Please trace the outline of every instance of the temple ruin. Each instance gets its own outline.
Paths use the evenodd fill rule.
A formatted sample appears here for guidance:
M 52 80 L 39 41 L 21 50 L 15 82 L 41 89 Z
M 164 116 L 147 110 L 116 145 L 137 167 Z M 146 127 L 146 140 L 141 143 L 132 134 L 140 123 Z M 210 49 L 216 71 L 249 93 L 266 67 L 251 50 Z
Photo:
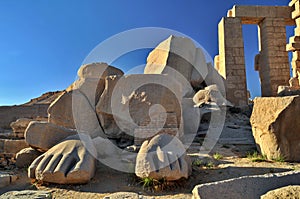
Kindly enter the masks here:
M 245 66 L 244 43 L 242 29 L 242 24 L 254 24 L 258 25 L 259 53 L 255 58 L 255 70 L 259 72 L 262 96 L 276 96 L 277 92 L 278 86 L 283 85 L 288 86 L 290 77 L 290 68 L 288 56 L 286 49 L 286 26 L 294 25 L 294 19 L 300 15 L 299 8 L 299 0 L 290 3 L 290 6 L 235 6 L 227 12 L 227 17 L 222 18 L 218 26 L 219 54 L 215 58 L 215 67 L 224 78 L 226 83 L 226 95 L 228 100 L 236 105 L 246 105 L 248 102 L 246 78 Z M 297 62 L 300 69 L 300 63 L 298 60 L 299 50 L 293 54 L 293 67 L 297 72 Z M 300 43 L 291 43 L 292 49 L 300 50 Z M 296 27 L 294 35 L 300 35 L 300 31 Z M 300 41 L 299 37 L 295 36 L 293 41 Z M 300 20 L 295 19 L 300 25 Z M 296 71 L 293 76 L 297 76 Z M 292 10 L 297 7 L 295 11 Z

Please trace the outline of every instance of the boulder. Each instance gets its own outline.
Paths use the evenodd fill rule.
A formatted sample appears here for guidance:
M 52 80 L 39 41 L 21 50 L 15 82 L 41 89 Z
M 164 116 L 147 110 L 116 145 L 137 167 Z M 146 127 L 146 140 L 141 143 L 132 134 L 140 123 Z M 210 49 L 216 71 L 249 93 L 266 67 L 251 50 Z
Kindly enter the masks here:
M 78 75 L 79 79 L 75 81 L 68 89 L 67 87 L 67 91 L 69 91 L 77 89 L 81 91 L 88 99 L 93 108 L 97 103 L 105 87 L 105 77 L 112 75 L 119 75 L 121 76 L 125 73 L 119 69 L 109 65 L 105 63 L 92 63 L 90 64 L 82 65 L 78 71 Z
M 193 84 L 196 87 L 204 81 L 204 79 L 208 72 L 205 56 L 201 48 L 196 48 L 192 40 L 188 38 L 178 37 L 172 35 L 162 42 L 151 52 L 147 58 L 147 64 L 144 70 L 144 74 L 168 74 L 172 76 L 177 75 L 175 76 L 181 75 L 189 82 Z
M 27 148 L 28 146 L 28 145 L 25 141 L 24 139 L 20 140 L 4 139 L 0 139 L 0 151 L 4 152 L 5 153 L 12 153 L 12 154 L 16 153 L 24 148 Z
M 54 124 L 45 122 L 38 122 L 32 121 L 29 125 L 26 130 L 25 135 L 25 139 L 28 144 L 32 147 L 37 149 L 41 151 L 46 151 L 57 144 L 68 136 L 77 134 L 77 131 L 70 129 L 65 128 L 61 126 L 58 126 Z
M 121 77 L 117 76 L 111 76 L 106 78 L 106 87 L 97 105 L 96 109 L 98 117 L 108 137 L 113 138 L 118 138 L 122 132 L 126 132 L 127 134 L 132 135 L 135 129 L 141 126 L 146 126 L 151 125 L 151 121 L 162 113 L 176 113 L 178 128 L 183 126 L 182 112 L 183 106 L 188 105 L 188 103 L 182 103 L 182 99 L 185 95 L 186 87 L 167 75 L 141 74 L 143 75 L 130 75 Z M 179 136 L 183 134 L 183 128 L 181 128 Z M 150 115 L 150 112 L 154 112 L 153 119 Z M 160 127 L 162 128 L 169 124 L 164 124 Z M 186 125 L 189 126 L 188 122 Z
M 41 152 L 38 151 L 30 147 L 23 149 L 16 154 L 16 165 L 18 168 L 22 168 L 27 167 L 39 156 L 41 155 Z
M 209 104 L 213 102 L 219 106 L 233 106 L 230 102 L 225 99 L 222 94 L 219 90 L 217 85 L 213 84 L 215 85 L 206 86 L 204 90 L 200 90 L 194 95 L 193 100 L 197 107 L 201 106 L 204 104 Z
M 299 199 L 300 197 L 300 186 L 295 185 L 293 186 L 288 186 L 276 189 L 268 192 L 260 197 L 262 199 L 275 199 L 273 198 L 282 199 Z
M 191 39 L 183 37 L 179 37 L 171 35 L 171 36 L 162 42 L 151 52 L 147 58 L 147 62 L 146 66 L 144 70 L 144 74 L 168 74 L 173 77 L 183 82 L 182 78 L 183 79 L 191 84 L 194 90 L 199 91 L 197 90 L 202 89 L 207 85 L 216 84 L 220 87 L 222 87 L 222 93 L 226 92 L 225 91 L 223 78 L 219 74 L 214 68 L 211 63 L 207 63 L 204 52 L 201 48 L 196 48 L 196 47 Z
M 75 126 L 73 118 L 72 101 L 72 92 L 64 91 L 58 98 L 51 103 L 48 109 L 48 122 L 51 123 L 68 128 L 73 129 L 75 129 Z
M 21 118 L 17 119 L 14 123 L 13 121 L 10 125 L 12 129 L 15 134 L 24 134 L 25 130 L 30 122 L 34 120 L 33 119 L 25 118 Z
M 188 178 L 191 172 L 191 162 L 189 158 L 186 154 L 185 148 L 179 139 L 175 137 L 171 136 L 167 134 L 161 134 L 154 137 L 149 141 L 148 140 L 144 141 L 138 154 L 136 159 L 136 163 L 135 172 L 138 177 L 143 178 L 149 177 L 158 180 L 164 178 L 169 181 L 173 181 L 182 178 Z
M 300 125 L 299 121 L 300 119 L 299 115 L 300 107 L 300 100 L 299 96 L 290 96 L 288 97 L 260 97 L 254 99 L 254 105 L 253 110 L 250 121 L 252 126 L 252 129 L 256 144 L 258 149 L 262 154 L 266 155 L 268 159 L 284 158 L 284 160 L 289 161 L 300 161 L 300 144 L 299 146 L 300 138 Z
M 89 136 L 84 134 L 79 134 L 81 135 L 71 136 L 67 138 L 47 151 L 47 152 L 35 159 L 30 166 L 28 170 L 28 178 L 34 178 L 40 181 L 45 182 L 55 183 L 62 184 L 81 184 L 89 182 L 92 177 L 93 177 L 95 172 L 96 162 L 95 158 L 97 154 L 92 141 Z
M 52 104 L 50 106 L 48 110 L 49 114 L 49 122 L 54 124 L 68 128 L 75 129 L 80 133 L 88 134 L 93 137 L 104 136 L 103 131 L 101 127 L 95 111 L 95 107 L 91 105 L 88 99 L 81 91 L 77 89 L 78 90 L 73 90 L 69 92 L 66 92 L 61 96 Z

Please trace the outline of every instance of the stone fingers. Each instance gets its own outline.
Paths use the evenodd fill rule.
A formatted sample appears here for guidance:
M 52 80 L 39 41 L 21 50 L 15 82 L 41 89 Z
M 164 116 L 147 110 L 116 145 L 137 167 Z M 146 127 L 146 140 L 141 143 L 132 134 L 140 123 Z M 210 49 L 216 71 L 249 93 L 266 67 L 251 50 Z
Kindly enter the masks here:
M 44 157 L 44 155 L 40 155 L 42 156 L 37 157 L 31 164 L 28 169 L 28 176 L 29 178 L 33 178 L 34 180 L 35 176 L 35 173 L 36 169 L 38 166 L 40 162 Z

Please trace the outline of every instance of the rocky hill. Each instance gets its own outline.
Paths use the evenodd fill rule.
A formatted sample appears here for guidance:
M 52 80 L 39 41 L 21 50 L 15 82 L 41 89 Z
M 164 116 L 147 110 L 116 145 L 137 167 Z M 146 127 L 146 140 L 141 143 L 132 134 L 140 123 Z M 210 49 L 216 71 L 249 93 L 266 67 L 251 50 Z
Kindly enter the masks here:
M 47 92 L 36 98 L 31 99 L 30 101 L 24 104 L 11 106 L 0 106 L 0 129 L 6 129 L 10 128 L 10 123 L 18 119 L 19 118 L 28 118 L 47 117 L 47 110 L 49 106 L 63 91 L 56 91 L 54 92 Z

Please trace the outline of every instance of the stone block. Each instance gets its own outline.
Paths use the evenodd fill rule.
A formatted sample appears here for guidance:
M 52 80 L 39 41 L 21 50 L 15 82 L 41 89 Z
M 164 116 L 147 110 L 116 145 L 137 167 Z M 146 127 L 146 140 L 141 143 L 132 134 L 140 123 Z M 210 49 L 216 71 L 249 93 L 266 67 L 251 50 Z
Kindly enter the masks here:
M 276 16 L 277 12 L 276 7 L 274 6 L 252 6 L 256 8 L 256 16 L 259 17 L 266 18 L 264 17 L 273 18 L 278 17 Z
M 7 174 L 9 173 L 0 172 L 0 188 L 3 187 L 5 187 L 9 185 L 13 182 L 17 180 L 17 176 L 15 175 Z M 1 195 L 0 198 L 3 198 Z
M 291 62 L 291 64 L 293 69 L 299 69 L 300 67 L 300 60 L 295 60 Z
M 10 140 L 6 139 L 5 141 L 4 139 L 4 149 L 3 149 L 5 153 L 16 153 L 21 150 L 28 147 L 28 144 L 24 141 L 26 140 Z
M 295 5 L 294 4 L 298 1 L 300 0 L 291 0 L 288 5 L 291 7 Z
M 292 52 L 292 59 L 293 61 L 300 60 L 300 51 L 296 51 Z
M 69 136 L 78 134 L 77 133 L 77 131 L 72 129 L 68 129 L 51 123 L 43 122 L 31 122 L 26 130 L 25 135 L 25 139 L 28 144 L 32 147 L 44 152 L 45 151 L 49 150 L 49 149 L 57 144 L 61 141 Z
M 294 35 L 300 36 L 300 26 L 296 26 L 294 29 Z
M 26 199 L 30 198 L 39 199 L 52 199 L 52 195 L 51 192 L 47 191 L 33 190 L 23 190 L 21 191 L 13 191 L 7 192 L 1 195 L 0 197 L 3 199 L 12 199 L 10 198 L 19 199 Z
M 287 161 L 300 161 L 300 156 L 299 152 L 300 148 L 299 144 L 300 138 L 299 130 L 300 126 L 297 121 L 299 120 L 297 113 L 300 111 L 300 98 L 296 95 L 297 96 L 283 97 L 265 97 L 255 98 L 253 110 L 250 121 L 251 122 L 253 134 L 257 145 L 258 150 L 263 154 L 270 160 L 278 158 L 283 158 Z M 271 81 L 271 83 L 276 82 L 279 84 L 282 82 L 278 81 Z M 278 85 L 276 88 L 272 83 L 272 89 L 277 89 Z
M 289 185 L 299 185 L 300 173 L 299 171 L 291 171 L 289 172 L 280 173 L 272 174 L 259 175 L 251 176 L 247 176 L 226 180 L 198 185 L 193 189 L 193 199 L 208 198 L 221 198 L 225 199 L 240 198 L 247 199 L 260 198 L 260 196 L 271 190 L 281 187 Z
M 30 148 L 25 148 L 20 151 L 16 154 L 16 166 L 19 168 L 28 167 L 38 156 L 42 154 L 42 153 L 34 149 L 29 147 Z
M 293 186 L 287 186 L 283 187 L 270 191 L 265 194 L 261 196 L 261 199 L 270 199 L 286 197 L 289 198 L 300 198 L 300 187 L 299 185 L 295 185 Z
M 299 17 L 300 15 L 300 2 L 298 1 L 296 1 L 293 6 L 292 9 L 293 9 L 292 12 L 292 19 L 295 19 Z
M 296 18 L 295 20 L 297 28 L 298 27 L 300 26 L 300 18 Z
M 300 50 L 300 43 L 290 43 L 286 45 L 286 51 L 293 51 Z

